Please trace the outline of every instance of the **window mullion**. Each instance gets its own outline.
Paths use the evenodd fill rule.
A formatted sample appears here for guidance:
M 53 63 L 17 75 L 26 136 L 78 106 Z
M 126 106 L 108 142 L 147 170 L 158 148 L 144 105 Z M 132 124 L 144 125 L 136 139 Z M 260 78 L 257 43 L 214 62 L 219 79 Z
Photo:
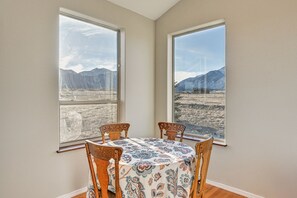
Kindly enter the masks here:
M 97 101 L 59 101 L 59 104 L 62 105 L 81 105 L 96 104 L 117 104 L 118 102 L 118 100 L 99 100 Z

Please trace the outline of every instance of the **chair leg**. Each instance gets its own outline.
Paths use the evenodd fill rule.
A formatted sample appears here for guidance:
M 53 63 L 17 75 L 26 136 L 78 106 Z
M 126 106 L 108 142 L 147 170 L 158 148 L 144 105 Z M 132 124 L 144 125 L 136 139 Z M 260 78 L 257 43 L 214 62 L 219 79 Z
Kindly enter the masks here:
M 205 198 L 204 193 L 205 192 L 202 192 L 200 198 Z

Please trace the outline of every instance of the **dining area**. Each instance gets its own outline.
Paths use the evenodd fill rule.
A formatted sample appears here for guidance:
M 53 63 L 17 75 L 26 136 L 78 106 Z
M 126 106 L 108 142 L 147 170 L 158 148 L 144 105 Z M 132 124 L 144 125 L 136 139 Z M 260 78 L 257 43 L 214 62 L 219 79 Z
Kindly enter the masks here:
M 297 55 L 297 20 L 288 20 L 297 18 L 297 1 L 288 0 L 278 1 L 263 0 L 259 1 L 169 0 L 56 0 L 46 1 L 30 0 L 24 1 L 0 0 L 0 147 L 0 198 L 96 198 L 102 196 L 135 197 L 177 197 L 230 198 L 240 197 L 259 198 L 291 198 L 297 195 L 297 129 L 296 125 L 297 99 Z M 184 134 L 170 131 L 160 133 L 159 121 L 185 125 Z M 125 128 L 99 127 L 112 124 L 127 124 Z M 210 145 L 203 145 L 213 137 L 211 152 L 205 154 Z M 209 162 L 201 167 L 210 153 Z
M 211 137 L 197 143 L 194 149 L 183 142 L 183 137 L 185 126 L 177 123 L 163 122 L 159 122 L 160 138 L 129 138 L 128 134 L 130 123 L 124 123 L 108 124 L 100 126 L 100 130 L 102 135 L 102 140 L 98 143 L 87 140 L 85 144 L 90 173 L 88 185 L 87 198 L 129 197 L 133 198 L 158 197 L 189 197 L 194 198 L 199 197 L 203 197 L 212 147 L 213 138 Z

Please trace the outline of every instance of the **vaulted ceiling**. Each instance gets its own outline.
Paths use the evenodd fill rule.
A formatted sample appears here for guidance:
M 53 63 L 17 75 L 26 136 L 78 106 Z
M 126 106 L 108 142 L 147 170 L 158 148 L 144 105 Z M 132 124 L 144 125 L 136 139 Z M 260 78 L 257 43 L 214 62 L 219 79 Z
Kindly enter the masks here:
M 108 1 L 115 4 L 130 10 L 146 17 L 150 19 L 155 20 L 157 19 L 173 6 L 181 0 L 106 0 Z

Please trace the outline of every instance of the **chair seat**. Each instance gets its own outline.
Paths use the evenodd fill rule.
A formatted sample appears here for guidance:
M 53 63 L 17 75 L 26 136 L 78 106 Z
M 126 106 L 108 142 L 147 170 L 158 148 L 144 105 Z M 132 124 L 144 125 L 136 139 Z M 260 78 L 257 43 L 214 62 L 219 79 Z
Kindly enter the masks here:
M 111 198 L 115 198 L 116 197 L 115 193 L 112 192 L 108 190 L 108 197 Z M 100 196 L 101 198 L 101 192 L 99 192 Z M 100 191 L 100 190 L 99 189 L 99 191 Z

